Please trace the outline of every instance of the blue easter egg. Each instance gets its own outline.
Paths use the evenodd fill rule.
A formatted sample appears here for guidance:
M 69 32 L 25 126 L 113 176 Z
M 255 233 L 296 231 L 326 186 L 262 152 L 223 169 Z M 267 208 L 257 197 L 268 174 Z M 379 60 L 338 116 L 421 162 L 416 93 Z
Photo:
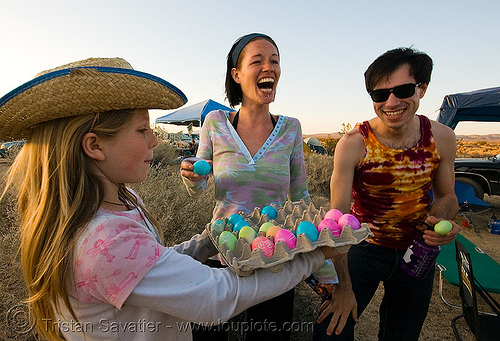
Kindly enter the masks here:
M 315 225 L 307 221 L 303 221 L 298 225 L 296 233 L 297 233 L 297 237 L 300 233 L 304 233 L 311 241 L 311 242 L 315 242 L 318 239 L 319 235 L 318 229 L 315 226 Z
M 193 165 L 193 170 L 196 174 L 201 175 L 206 175 L 211 172 L 211 167 L 209 163 L 207 161 L 203 160 L 198 160 L 200 161 L 196 161 Z
M 232 224 L 233 226 L 239 221 L 243 219 L 239 214 L 236 213 L 231 215 L 230 216 L 228 220 L 228 223 Z
M 237 221 L 233 228 L 233 231 L 240 231 L 242 227 L 246 226 L 250 226 L 250 224 L 246 221 L 242 219 L 242 220 Z
M 277 213 L 277 210 L 275 208 L 269 205 L 266 205 L 261 211 L 261 213 L 262 215 L 267 214 L 270 219 L 276 219 L 278 211 Z

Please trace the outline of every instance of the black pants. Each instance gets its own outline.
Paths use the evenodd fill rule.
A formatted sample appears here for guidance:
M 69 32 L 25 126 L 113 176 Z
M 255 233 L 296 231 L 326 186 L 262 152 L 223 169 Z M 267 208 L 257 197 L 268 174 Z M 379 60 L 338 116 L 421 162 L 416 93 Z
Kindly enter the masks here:
M 421 329 L 426 317 L 432 293 L 434 276 L 434 269 L 423 279 L 417 279 L 410 277 L 403 272 L 400 267 L 405 250 L 397 250 L 371 244 L 364 242 L 351 247 L 348 254 L 348 265 L 352 283 L 352 287 L 358 304 L 358 315 L 362 314 L 376 292 L 380 282 L 384 284 L 384 295 L 379 310 L 380 318 L 378 340 L 401 341 L 418 340 Z M 315 325 L 313 340 L 317 341 L 336 340 L 350 341 L 354 340 L 354 329 L 355 323 L 350 315 L 344 330 L 340 335 L 326 336 L 326 330 L 333 315 L 332 314 L 320 324 Z

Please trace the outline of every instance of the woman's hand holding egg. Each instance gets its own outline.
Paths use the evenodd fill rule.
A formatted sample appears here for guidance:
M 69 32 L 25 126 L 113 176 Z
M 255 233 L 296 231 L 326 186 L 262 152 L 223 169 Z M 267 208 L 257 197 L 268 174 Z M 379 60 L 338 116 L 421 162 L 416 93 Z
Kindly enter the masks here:
M 200 181 L 206 178 L 210 171 L 213 165 L 213 160 L 204 160 L 200 158 L 194 157 L 184 159 L 181 163 L 181 176 L 182 176 L 192 181 Z

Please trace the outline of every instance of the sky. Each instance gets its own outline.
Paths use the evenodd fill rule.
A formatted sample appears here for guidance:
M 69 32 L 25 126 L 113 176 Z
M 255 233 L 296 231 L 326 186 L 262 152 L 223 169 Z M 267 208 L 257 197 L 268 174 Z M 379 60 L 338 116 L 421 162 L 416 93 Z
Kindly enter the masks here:
M 177 86 L 188 98 L 187 106 L 209 99 L 228 105 L 224 95 L 225 66 L 227 53 L 237 38 L 251 32 L 262 32 L 271 36 L 279 47 L 282 72 L 275 101 L 270 107 L 272 113 L 295 117 L 300 120 L 304 134 L 340 132 L 344 123 L 352 125 L 374 117 L 372 102 L 364 87 L 363 73 L 372 61 L 387 50 L 403 46 L 411 46 L 430 55 L 435 63 L 430 85 L 417 112 L 436 120 L 444 95 L 500 86 L 500 37 L 500 0 L 425 0 L 413 1 L 399 0 L 379 1 L 293 0 L 253 1 L 231 0 L 187 0 L 183 1 L 161 0 L 79 0 L 12 1 L 0 0 L 2 15 L 0 22 L 0 97 L 33 78 L 38 72 L 88 57 L 123 57 L 137 70 L 154 74 Z M 500 133 L 500 124 L 463 122 L 455 128 L 456 135 L 489 134 Z M 171 111 L 152 110 L 152 120 Z M 181 127 L 167 126 L 167 131 L 178 132 Z

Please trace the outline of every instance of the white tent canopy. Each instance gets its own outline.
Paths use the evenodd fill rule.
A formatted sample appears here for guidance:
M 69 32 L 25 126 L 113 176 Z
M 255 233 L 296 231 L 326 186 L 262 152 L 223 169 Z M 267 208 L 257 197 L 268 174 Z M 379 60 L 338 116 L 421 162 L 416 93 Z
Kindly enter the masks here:
M 220 109 L 225 110 L 233 111 L 233 109 L 212 100 L 208 98 L 208 100 L 189 106 L 185 106 L 175 111 L 163 116 L 156 119 L 156 123 L 172 124 L 177 125 L 183 125 L 187 126 L 191 124 L 191 122 L 193 126 L 199 127 L 202 125 L 206 115 L 211 111 Z

